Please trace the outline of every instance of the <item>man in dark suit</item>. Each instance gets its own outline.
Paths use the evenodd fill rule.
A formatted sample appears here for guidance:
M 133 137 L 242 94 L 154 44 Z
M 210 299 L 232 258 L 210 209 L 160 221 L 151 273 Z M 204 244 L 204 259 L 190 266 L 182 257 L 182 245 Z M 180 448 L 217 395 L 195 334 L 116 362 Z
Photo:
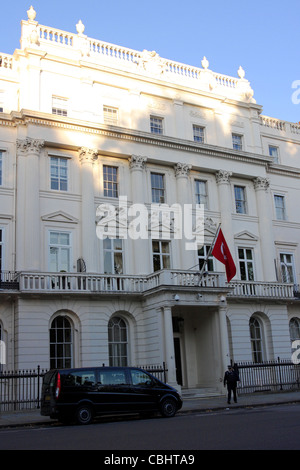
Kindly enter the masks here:
M 231 401 L 231 394 L 233 393 L 234 402 L 236 403 L 237 401 L 237 395 L 236 393 L 237 383 L 239 380 L 238 374 L 237 373 L 232 366 L 228 366 L 228 370 L 225 373 L 223 382 L 224 384 L 224 388 L 227 384 L 228 395 L 228 399 L 227 401 L 229 405 Z

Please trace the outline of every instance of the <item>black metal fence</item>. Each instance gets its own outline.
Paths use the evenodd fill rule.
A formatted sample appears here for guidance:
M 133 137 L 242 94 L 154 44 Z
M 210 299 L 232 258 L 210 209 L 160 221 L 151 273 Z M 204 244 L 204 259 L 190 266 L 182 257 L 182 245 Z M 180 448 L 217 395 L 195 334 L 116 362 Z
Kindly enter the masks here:
M 300 364 L 295 364 L 288 360 L 281 360 L 278 356 L 277 360 L 261 363 L 245 362 L 237 363 L 240 381 L 238 384 L 238 390 L 240 394 L 270 391 L 270 392 L 294 390 L 300 389 Z
M 164 361 L 162 365 L 152 365 L 140 366 L 136 366 L 150 373 L 158 379 L 162 381 L 163 382 L 167 382 L 167 370 L 165 362 Z
M 245 394 L 257 392 L 270 392 L 294 390 L 300 390 L 300 365 L 287 360 L 281 360 L 278 357 L 277 361 L 272 361 L 261 363 L 244 362 L 237 363 L 240 381 L 238 384 L 238 390 L 239 394 Z M 46 371 L 38 366 L 36 370 L 29 370 L 0 372 L 0 412 L 11 411 L 15 411 L 38 408 L 40 407 L 42 378 Z M 138 366 L 152 374 L 163 382 L 167 382 L 167 372 L 166 363 L 160 365 L 152 365 Z
M 39 408 L 40 404 L 40 398 L 42 379 L 43 376 L 46 371 L 37 366 L 37 370 L 4 371 L 0 372 L 0 412 L 7 411 L 17 411 L 35 408 Z
M 28 370 L 0 372 L 0 412 L 11 411 L 16 411 L 39 408 L 40 406 L 42 380 L 43 376 L 47 371 L 37 366 L 37 370 Z M 160 380 L 166 382 L 167 378 L 167 371 L 165 363 L 162 365 L 155 365 L 137 366 L 149 372 Z
M 18 272 L 10 271 L 0 271 L 0 289 L 7 289 L 18 290 L 19 288 L 19 274 Z

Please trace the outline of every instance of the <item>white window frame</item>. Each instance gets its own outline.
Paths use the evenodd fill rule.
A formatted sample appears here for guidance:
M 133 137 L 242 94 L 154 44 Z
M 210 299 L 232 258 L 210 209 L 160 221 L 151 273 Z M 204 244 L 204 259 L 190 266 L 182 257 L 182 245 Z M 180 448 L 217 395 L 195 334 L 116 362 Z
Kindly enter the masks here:
M 234 192 L 235 210 L 236 214 L 248 214 L 247 199 L 246 187 L 242 185 L 236 184 L 235 184 L 233 190 L 234 188 Z M 238 195 L 236 190 L 242 190 L 241 193 L 242 191 L 243 198 L 241 199 L 237 197 Z
M 55 155 L 50 155 L 50 189 L 54 191 L 60 191 L 67 192 L 69 189 L 69 165 L 68 158 Z M 52 185 L 54 182 L 55 175 L 52 175 L 52 168 L 55 168 L 53 167 L 57 167 L 57 173 L 58 171 L 57 180 L 58 188 L 53 188 Z M 66 168 L 66 178 L 63 177 L 61 173 L 64 168 Z M 57 165 L 53 164 L 55 159 L 57 160 Z M 65 182 L 66 188 L 61 187 Z M 62 162 L 64 162 L 65 167 L 63 167 Z
M 292 342 L 300 339 L 300 319 L 297 317 L 292 317 L 289 322 L 289 327 L 291 343 Z
M 103 272 L 106 274 L 124 274 L 124 243 L 123 239 L 119 238 L 113 239 L 109 238 L 105 238 L 103 241 Z M 106 255 L 109 257 L 111 268 L 109 271 L 105 271 L 105 263 Z M 116 262 L 118 255 L 121 255 L 122 263 L 121 269 L 118 269 Z M 119 243 L 121 245 L 121 249 L 118 248 Z
M 260 363 L 264 361 L 265 353 L 264 327 L 261 321 L 256 316 L 252 316 L 249 321 L 249 333 L 250 337 L 251 349 L 252 359 L 254 363 Z M 251 323 L 255 323 L 253 326 L 254 328 L 255 334 L 256 335 L 252 336 L 251 331 Z M 257 334 L 257 330 L 259 330 L 259 337 Z M 259 344 L 259 348 L 257 347 Z
M 279 194 L 274 194 L 274 204 L 276 220 L 287 220 L 286 211 L 286 206 L 285 201 L 286 203 L 285 195 Z M 277 203 L 276 205 L 276 201 L 278 201 L 281 200 L 283 204 L 280 207 Z
M 103 105 L 103 121 L 105 124 L 112 125 L 118 125 L 119 119 L 119 109 L 115 107 L 107 105 Z
M 232 133 L 232 145 L 234 150 L 238 150 L 239 151 L 243 150 L 243 135 L 236 133 Z
M 107 197 L 118 198 L 119 194 L 119 167 L 112 165 L 103 164 L 103 193 L 104 197 Z M 112 178 L 110 179 L 106 177 L 111 175 L 105 175 L 105 168 L 111 169 L 114 171 L 111 173 L 116 175 L 116 179 Z
M 206 259 L 210 249 L 211 245 L 212 244 L 206 244 L 198 248 L 197 252 L 197 256 L 198 260 L 199 268 L 201 270 L 205 259 Z M 214 257 L 211 254 L 208 259 L 208 261 L 206 265 L 205 271 L 207 271 L 211 272 L 215 271 Z M 199 250 L 200 251 L 203 250 L 203 253 L 199 254 Z
M 52 114 L 58 115 L 60 116 L 67 117 L 68 115 L 68 98 L 58 97 L 60 96 L 53 95 L 52 98 Z
M 238 246 L 238 259 L 239 269 L 240 279 L 243 281 L 248 281 L 252 282 L 256 280 L 255 270 L 254 253 L 254 249 L 250 247 Z M 242 279 L 242 273 L 241 266 L 242 262 L 245 266 L 245 279 Z M 249 267 L 250 263 L 252 267 L 253 279 L 250 279 L 249 273 L 250 275 Z M 251 258 L 247 258 L 247 251 L 251 251 Z M 240 250 L 243 250 L 243 258 L 240 258 Z
M 203 143 L 205 142 L 205 127 L 200 125 L 194 124 L 193 125 L 193 138 L 194 142 Z
M 60 272 L 65 271 L 69 272 L 71 271 L 72 261 L 72 234 L 70 231 L 55 229 L 49 229 L 48 240 L 48 261 L 49 271 L 52 272 Z M 51 243 L 51 233 L 67 235 L 69 236 L 69 244 L 67 245 L 58 243 L 58 244 Z M 58 258 L 57 270 L 55 271 L 51 271 L 51 248 L 57 248 L 59 253 Z M 61 251 L 63 248 L 67 248 L 69 252 L 68 256 L 69 258 L 69 262 L 68 269 L 62 269 L 64 268 L 61 262 Z
M 208 209 L 208 188 L 207 181 L 196 178 L 194 181 L 195 187 L 195 194 L 196 204 L 203 204 L 205 209 Z M 200 190 L 202 189 L 203 191 Z
M 273 158 L 273 162 L 275 163 L 279 163 L 279 147 L 274 145 L 269 144 L 268 148 L 269 154 L 269 156 Z
M 152 254 L 153 272 L 155 272 L 154 256 L 159 257 L 159 262 L 160 268 L 156 270 L 157 271 L 165 269 L 170 269 L 171 267 L 171 242 L 168 240 L 151 240 L 152 242 Z M 154 251 L 153 246 L 154 242 L 159 244 L 159 251 Z M 164 252 L 162 248 L 163 244 L 166 244 L 168 247 L 168 252 Z M 165 260 L 168 260 L 167 267 L 165 262 Z
M 150 131 L 152 134 L 159 135 L 163 135 L 164 133 L 164 118 L 159 116 L 151 115 L 150 116 Z
M 165 178 L 165 174 L 154 171 L 151 171 L 150 175 L 151 191 L 151 202 L 154 203 L 166 203 L 166 197 Z M 155 176 L 161 177 L 159 178 L 162 182 L 162 186 L 156 186 L 153 184 L 154 182 L 152 177 L 156 177 Z M 157 197 L 158 195 L 158 201 L 157 199 L 156 195 Z
M 283 284 L 284 283 L 290 283 L 297 284 L 295 265 L 295 262 L 294 253 L 291 252 L 281 251 L 280 250 L 279 255 L 280 271 Z M 291 257 L 291 262 L 288 262 L 287 257 Z M 291 278 L 292 275 L 292 280 Z
M 109 319 L 108 325 L 108 338 L 109 366 L 127 366 L 129 362 L 129 326 L 126 320 L 121 316 L 114 316 Z M 116 338 L 114 334 L 115 330 L 115 327 L 118 327 L 118 338 Z

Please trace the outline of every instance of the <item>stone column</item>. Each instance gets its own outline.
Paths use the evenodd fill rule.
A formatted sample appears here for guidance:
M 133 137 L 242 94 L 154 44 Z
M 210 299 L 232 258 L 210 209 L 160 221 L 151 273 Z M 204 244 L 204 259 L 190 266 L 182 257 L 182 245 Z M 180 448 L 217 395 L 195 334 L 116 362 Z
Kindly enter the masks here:
M 261 251 L 262 265 L 264 281 L 276 281 L 275 261 L 276 257 L 275 250 L 273 233 L 272 216 L 272 210 L 270 202 L 269 183 L 268 178 L 258 177 L 254 181 L 254 186 L 256 193 L 257 209 L 259 220 L 259 228 Z
M 235 258 L 234 243 L 233 236 L 234 238 L 232 227 L 232 198 L 230 180 L 231 172 L 224 170 L 219 170 L 215 175 L 218 188 L 219 202 L 220 211 L 221 217 L 221 228 L 233 258 Z
M 197 258 L 196 249 L 188 249 L 189 244 L 193 243 L 195 241 L 184 237 L 191 235 L 193 230 L 195 227 L 195 210 L 193 210 L 191 190 L 189 177 L 191 165 L 182 163 L 177 163 L 174 167 L 176 179 L 177 193 L 177 203 L 180 204 L 182 217 L 182 223 L 181 227 L 182 233 L 182 240 L 175 240 L 180 252 L 180 264 L 179 268 L 186 270 L 193 268 L 197 262 Z M 193 218 L 187 216 L 192 210 Z M 185 226 L 189 221 L 192 226 Z
M 138 218 L 142 222 L 148 223 L 148 214 L 144 205 L 145 199 L 145 167 L 147 158 L 143 156 L 133 155 L 129 158 L 129 164 L 131 175 L 131 190 L 132 202 L 138 212 L 140 204 L 140 211 L 135 214 L 132 214 L 134 218 Z M 148 259 L 145 255 L 148 251 L 150 246 L 149 243 L 149 231 L 146 235 L 141 233 L 141 237 L 135 239 L 131 239 L 130 242 L 132 247 L 132 251 L 134 264 L 134 274 L 145 274 L 149 272 Z M 128 234 L 130 237 L 130 232 Z
M 227 310 L 226 306 L 219 305 L 219 317 L 220 339 L 221 362 L 221 377 L 223 377 L 228 365 L 230 364 L 230 352 L 229 347 L 228 332 L 226 316 Z
M 82 198 L 82 206 L 81 204 L 82 214 L 81 220 L 82 226 L 82 230 L 81 234 L 82 242 L 82 256 L 85 262 L 87 272 L 97 272 L 97 260 L 95 255 L 96 251 L 95 247 L 96 239 L 96 227 L 95 223 L 96 217 L 96 211 L 94 195 L 94 184 L 93 171 L 94 163 L 97 159 L 97 150 L 83 147 L 79 151 L 79 159 L 81 163 Z
M 175 355 L 174 346 L 173 329 L 172 318 L 172 309 L 168 306 L 163 307 L 164 319 L 164 331 L 165 353 L 165 358 L 167 366 L 168 372 L 168 383 L 172 386 L 177 386 L 176 373 Z
M 16 218 L 16 271 L 41 271 L 40 258 L 40 234 L 41 230 L 40 223 L 40 202 L 39 198 L 40 184 L 39 159 L 40 151 L 44 144 L 44 140 L 34 139 L 28 137 L 25 139 L 17 139 L 17 183 Z

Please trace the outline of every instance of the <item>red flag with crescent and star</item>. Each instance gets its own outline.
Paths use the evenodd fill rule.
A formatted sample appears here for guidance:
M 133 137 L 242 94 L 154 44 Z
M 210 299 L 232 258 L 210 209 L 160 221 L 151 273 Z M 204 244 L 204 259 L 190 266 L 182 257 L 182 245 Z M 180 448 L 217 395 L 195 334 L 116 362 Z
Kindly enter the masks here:
M 236 272 L 236 267 L 225 239 L 223 233 L 220 228 L 212 251 L 212 255 L 222 263 L 225 265 L 227 280 L 229 282 L 235 276 Z

